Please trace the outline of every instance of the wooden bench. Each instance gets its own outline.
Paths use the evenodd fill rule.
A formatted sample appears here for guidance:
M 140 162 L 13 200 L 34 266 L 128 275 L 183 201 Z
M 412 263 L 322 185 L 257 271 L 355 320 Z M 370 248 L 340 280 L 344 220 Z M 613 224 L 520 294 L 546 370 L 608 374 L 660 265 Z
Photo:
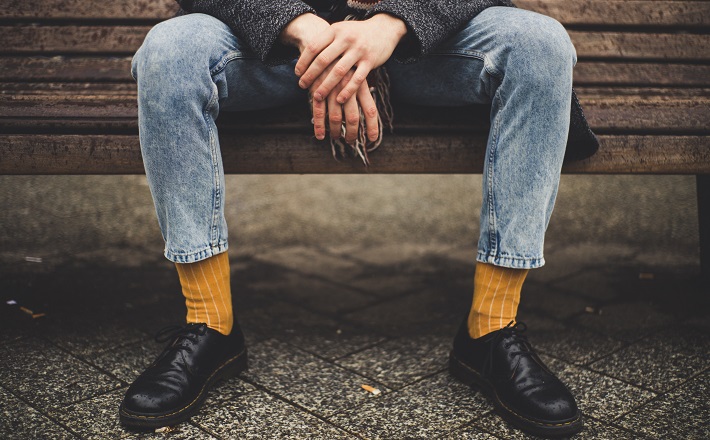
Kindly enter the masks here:
M 128 0 L 122 3 L 93 0 L 8 0 L 0 12 L 0 174 L 118 174 L 143 172 L 137 132 L 136 87 L 129 73 L 131 57 L 152 25 L 175 14 L 174 0 Z M 710 276 L 710 49 L 710 1 L 609 0 L 517 0 L 518 6 L 554 16 L 566 26 L 577 49 L 579 61 L 575 71 L 575 86 L 589 121 L 601 141 L 601 149 L 593 158 L 564 166 L 565 173 L 695 174 L 697 178 L 702 270 L 706 282 Z M 233 173 L 480 173 L 488 127 L 487 109 L 471 107 L 465 111 L 433 112 L 418 108 L 395 108 L 395 133 L 387 136 L 384 146 L 372 155 L 372 166 L 366 170 L 358 160 L 335 162 L 328 148 L 312 138 L 306 105 L 293 108 L 250 114 L 237 120 L 224 113 L 219 122 L 226 172 Z

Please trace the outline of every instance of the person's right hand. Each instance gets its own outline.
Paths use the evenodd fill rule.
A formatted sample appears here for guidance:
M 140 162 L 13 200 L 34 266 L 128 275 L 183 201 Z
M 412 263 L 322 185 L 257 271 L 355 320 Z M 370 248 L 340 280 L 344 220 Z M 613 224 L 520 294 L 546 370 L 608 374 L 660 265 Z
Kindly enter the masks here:
M 313 99 L 312 109 L 314 126 L 314 133 L 317 139 L 321 140 L 325 138 L 326 110 L 327 110 L 331 136 L 336 139 L 341 136 L 341 124 L 344 119 L 346 123 L 345 141 L 352 144 L 357 138 L 360 118 L 358 109 L 363 108 L 367 133 L 367 138 L 371 141 L 377 140 L 379 132 L 377 109 L 371 94 L 366 80 L 359 84 L 357 91 L 341 105 L 337 100 L 338 95 L 351 80 L 354 72 L 351 70 L 335 88 L 322 100 Z M 308 13 L 297 17 L 284 28 L 280 37 L 282 42 L 296 46 L 302 54 L 306 50 L 315 53 L 329 46 L 335 38 L 335 33 L 328 22 L 313 14 Z M 312 94 L 322 84 L 339 59 L 335 59 L 325 70 L 308 88 Z

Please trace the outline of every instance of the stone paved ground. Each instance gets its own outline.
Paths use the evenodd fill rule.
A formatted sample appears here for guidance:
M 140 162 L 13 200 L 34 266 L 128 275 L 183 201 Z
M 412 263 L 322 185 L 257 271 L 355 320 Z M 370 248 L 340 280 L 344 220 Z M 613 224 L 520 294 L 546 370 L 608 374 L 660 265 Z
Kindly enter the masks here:
M 154 240 L 141 248 L 140 214 L 134 214 L 131 229 L 121 224 L 122 210 L 102 208 L 104 226 L 94 228 L 85 209 L 47 199 L 46 219 L 25 225 L 19 221 L 35 195 L 10 197 L 8 192 L 0 192 L 7 208 L 0 223 L 21 230 L 15 240 L 7 228 L 0 232 L 0 411 L 0 439 L 98 439 L 129 438 L 216 439 L 240 438 L 528 439 L 504 424 L 481 395 L 449 377 L 445 364 L 453 335 L 470 302 L 474 233 L 447 219 L 451 213 L 437 217 L 403 203 L 372 212 L 386 239 L 351 228 L 351 241 L 329 226 L 344 221 L 333 207 L 305 219 L 270 217 L 275 210 L 300 213 L 290 194 L 280 200 L 281 206 L 261 209 L 259 215 L 241 212 L 254 227 L 230 253 L 236 312 L 247 336 L 250 353 L 250 371 L 215 388 L 201 413 L 172 433 L 143 435 L 121 429 L 116 409 L 128 385 L 161 348 L 151 338 L 162 327 L 184 318 L 175 269 L 160 258 Z M 595 227 L 611 238 L 592 245 L 558 223 L 551 226 L 545 268 L 532 272 L 524 289 L 519 319 L 530 326 L 530 337 L 549 365 L 570 385 L 585 415 L 585 429 L 576 439 L 710 439 L 710 380 L 708 295 L 697 284 L 697 257 L 692 254 L 693 237 L 684 241 L 677 228 L 691 230 L 698 225 L 677 226 L 685 216 L 658 217 L 633 208 L 638 231 L 667 227 L 673 240 L 659 249 L 619 239 L 631 230 L 622 215 L 597 200 L 585 212 L 581 191 L 561 196 L 559 217 L 577 220 L 585 231 Z M 143 211 L 151 234 L 156 234 L 147 196 L 141 194 Z M 109 229 L 120 236 L 107 245 L 96 231 Z M 82 237 L 105 246 L 95 251 L 75 244 Z M 428 241 L 410 237 L 418 230 L 441 234 Z M 305 205 L 318 198 L 317 189 L 300 194 Z M 33 243 L 61 242 L 65 250 L 55 251 L 48 243 L 32 249 Z M 360 388 L 365 383 L 383 392 L 377 397 Z M 130 202 L 125 190 L 116 195 L 118 205 Z M 456 211 L 450 216 L 475 214 L 475 208 Z M 32 319 L 21 307 L 47 316 Z M 23 258 L 29 255 L 44 255 L 43 263 Z M 96 188 L 94 184 L 77 198 L 88 198 Z M 264 199 L 245 200 L 247 206 L 258 206 Z M 366 213 L 347 212 L 362 221 Z M 595 189 L 594 179 L 579 183 Z M 318 232 L 336 238 L 318 240 Z
M 249 372 L 216 388 L 200 414 L 169 438 L 464 438 L 468 439 L 525 438 L 501 422 L 481 395 L 448 377 L 446 361 L 452 336 L 469 302 L 472 254 L 467 249 L 421 246 L 351 248 L 347 251 L 305 246 L 278 247 L 256 255 L 234 254 L 233 275 L 237 313 L 247 336 L 251 355 Z M 576 438 L 603 439 L 641 438 L 710 439 L 709 328 L 706 305 L 693 282 L 694 271 L 676 267 L 672 272 L 640 263 L 631 249 L 587 246 L 562 247 L 548 255 L 548 267 L 532 274 L 525 288 L 520 318 L 531 326 L 531 337 L 548 363 L 572 388 L 586 417 L 585 431 Z M 0 340 L 0 438 L 136 438 L 118 425 L 117 406 L 127 386 L 159 349 L 151 335 L 164 325 L 183 318 L 176 277 L 169 264 L 159 263 L 147 266 L 96 265 L 88 258 L 42 274 L 32 263 L 15 267 L 0 283 L 3 301 L 15 298 L 27 308 L 48 315 L 34 320 L 15 306 L 2 306 Z M 610 255 L 614 264 L 588 264 L 585 255 Z M 360 388 L 363 383 L 379 388 L 383 393 L 376 397 Z M 58 298 L 55 292 L 73 293 Z M 158 434 L 141 438 L 163 438 Z

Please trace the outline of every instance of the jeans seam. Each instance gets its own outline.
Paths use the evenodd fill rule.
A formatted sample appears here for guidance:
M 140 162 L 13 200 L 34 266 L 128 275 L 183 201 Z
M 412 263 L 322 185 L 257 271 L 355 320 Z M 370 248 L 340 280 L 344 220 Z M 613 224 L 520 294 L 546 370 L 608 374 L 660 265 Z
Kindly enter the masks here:
M 208 136 L 210 147 L 210 155 L 212 170 L 213 185 L 212 204 L 212 212 L 210 228 L 210 241 L 211 245 L 217 241 L 218 233 L 217 218 L 220 205 L 220 187 L 218 175 L 218 166 L 216 158 L 217 151 L 216 144 L 216 138 L 209 115 L 209 111 L 218 100 L 216 86 L 213 89 L 207 104 L 203 110 L 203 118 L 207 126 L 208 132 Z
M 238 51 L 230 51 L 225 54 L 220 58 L 218 62 L 211 66 L 209 70 L 212 77 L 223 71 L 230 62 L 236 59 L 250 59 L 257 60 L 258 58 L 252 55 L 246 55 L 242 52 Z
M 489 207 L 488 211 L 488 227 L 489 225 L 488 241 L 489 251 L 495 255 L 498 251 L 498 240 L 496 234 L 497 229 L 496 226 L 495 200 L 494 196 L 493 185 L 495 170 L 495 159 L 498 143 L 501 117 L 500 113 L 504 104 L 501 97 L 502 93 L 499 86 L 494 96 L 499 102 L 500 108 L 494 122 L 491 133 L 491 144 L 488 153 L 488 193 L 487 195 Z
M 475 58 L 480 60 L 484 62 L 484 70 L 489 74 L 497 79 L 502 80 L 503 75 L 495 67 L 490 61 L 490 59 L 485 52 L 478 51 L 456 50 L 451 50 L 447 51 L 443 51 L 431 53 L 426 56 L 457 56 L 465 58 Z

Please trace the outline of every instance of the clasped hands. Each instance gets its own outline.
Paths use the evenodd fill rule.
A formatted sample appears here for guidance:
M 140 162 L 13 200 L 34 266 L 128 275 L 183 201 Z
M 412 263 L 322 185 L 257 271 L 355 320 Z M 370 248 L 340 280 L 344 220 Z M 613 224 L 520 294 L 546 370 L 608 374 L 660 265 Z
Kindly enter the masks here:
M 315 137 L 320 140 L 325 139 L 326 117 L 326 108 L 331 137 L 340 138 L 342 122 L 345 121 L 345 142 L 352 144 L 357 139 L 361 108 L 363 112 L 368 141 L 376 141 L 379 133 L 377 108 L 370 92 L 367 77 L 370 71 L 384 64 L 391 56 L 396 46 L 408 31 L 402 19 L 386 14 L 377 14 L 365 21 L 347 21 L 331 24 L 314 14 L 308 13 L 296 17 L 282 30 L 281 39 L 284 43 L 296 46 L 301 53 L 295 68 L 295 73 L 299 78 L 299 86 L 310 91 L 312 98 L 312 108 Z

